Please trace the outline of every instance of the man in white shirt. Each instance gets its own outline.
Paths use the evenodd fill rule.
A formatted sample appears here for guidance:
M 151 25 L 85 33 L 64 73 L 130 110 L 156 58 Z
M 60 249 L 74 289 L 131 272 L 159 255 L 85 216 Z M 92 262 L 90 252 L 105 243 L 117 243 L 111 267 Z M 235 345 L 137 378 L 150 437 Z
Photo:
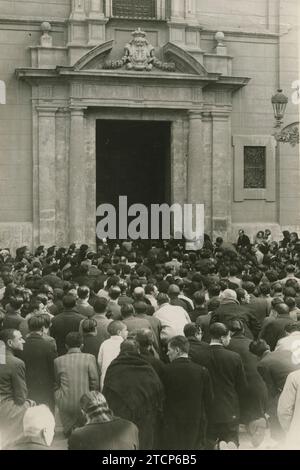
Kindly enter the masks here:
M 98 362 L 100 373 L 100 385 L 101 391 L 103 388 L 104 380 L 107 369 L 112 361 L 119 355 L 121 343 L 127 338 L 128 333 L 127 326 L 123 322 L 119 321 L 113 321 L 108 325 L 107 330 L 111 337 L 103 342 L 100 347 L 98 358 Z
M 160 293 L 157 298 L 157 300 L 159 307 L 157 311 L 152 316 L 160 320 L 162 328 L 160 333 L 161 341 L 164 343 L 166 343 L 172 338 L 179 335 L 184 336 L 183 330 L 185 325 L 191 322 L 190 318 L 188 314 L 185 309 L 180 306 L 170 305 L 170 300 L 167 294 Z

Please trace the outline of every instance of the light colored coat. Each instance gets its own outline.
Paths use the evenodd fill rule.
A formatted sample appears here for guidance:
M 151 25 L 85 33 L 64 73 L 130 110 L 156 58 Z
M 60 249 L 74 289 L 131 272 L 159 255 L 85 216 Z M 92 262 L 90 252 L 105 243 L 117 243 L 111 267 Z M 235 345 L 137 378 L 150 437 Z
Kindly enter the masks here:
M 299 431 L 300 427 L 300 372 L 298 369 L 297 371 L 290 373 L 287 378 L 285 385 L 279 399 L 278 406 L 278 418 L 281 425 L 286 434 L 286 440 L 284 448 L 292 450 L 300 450 L 300 435 Z

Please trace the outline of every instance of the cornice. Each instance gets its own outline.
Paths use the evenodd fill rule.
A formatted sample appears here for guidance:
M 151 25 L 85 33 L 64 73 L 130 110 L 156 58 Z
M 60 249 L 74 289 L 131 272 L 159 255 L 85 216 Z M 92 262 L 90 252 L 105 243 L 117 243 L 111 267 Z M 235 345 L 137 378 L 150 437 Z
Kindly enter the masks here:
M 34 18 L 25 16 L 1 15 L 0 16 L 0 25 L 19 25 L 24 24 L 22 25 L 36 26 L 40 28 L 41 23 L 45 21 L 45 17 L 36 17 Z M 65 27 L 67 23 L 67 18 L 47 17 L 47 21 L 51 23 L 51 26 L 58 26 Z

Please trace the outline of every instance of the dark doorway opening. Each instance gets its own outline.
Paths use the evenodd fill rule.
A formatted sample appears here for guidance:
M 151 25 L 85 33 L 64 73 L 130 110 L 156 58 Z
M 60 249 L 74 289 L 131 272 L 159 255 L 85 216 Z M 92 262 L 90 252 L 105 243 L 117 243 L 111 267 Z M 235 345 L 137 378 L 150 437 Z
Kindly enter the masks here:
M 96 199 L 97 207 L 104 203 L 111 203 L 117 210 L 119 203 L 119 196 L 127 196 L 128 206 L 137 203 L 144 204 L 150 210 L 150 204 L 170 203 L 170 134 L 171 126 L 170 122 L 158 121 L 148 121 L 96 120 Z

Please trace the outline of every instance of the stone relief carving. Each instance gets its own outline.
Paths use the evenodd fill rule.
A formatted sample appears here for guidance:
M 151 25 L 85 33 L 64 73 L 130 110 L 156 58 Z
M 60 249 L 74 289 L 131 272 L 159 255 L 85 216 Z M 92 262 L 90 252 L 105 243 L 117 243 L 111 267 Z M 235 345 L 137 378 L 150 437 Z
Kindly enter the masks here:
M 147 71 L 151 71 L 155 67 L 165 71 L 175 71 L 175 64 L 172 62 L 162 62 L 154 55 L 154 47 L 149 42 L 146 37 L 146 33 L 139 28 L 132 33 L 133 38 L 125 47 L 125 55 L 119 60 L 108 61 L 103 64 L 103 69 L 117 69 L 126 66 L 126 70 Z
M 294 147 L 299 144 L 299 123 L 294 123 L 289 125 L 281 131 L 280 132 L 275 134 L 275 137 L 278 142 L 288 143 L 292 146 Z

